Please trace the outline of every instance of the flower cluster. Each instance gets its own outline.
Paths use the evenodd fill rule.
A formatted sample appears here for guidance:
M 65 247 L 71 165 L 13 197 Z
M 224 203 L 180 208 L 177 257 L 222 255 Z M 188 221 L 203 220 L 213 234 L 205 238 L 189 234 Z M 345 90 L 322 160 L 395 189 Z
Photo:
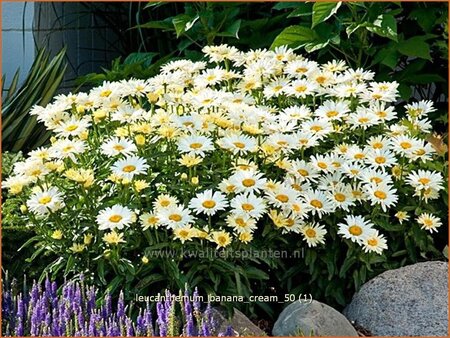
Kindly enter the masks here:
M 35 281 L 28 294 L 15 293 L 15 282 L 3 285 L 2 300 L 2 331 L 5 336 L 139 336 L 228 336 L 234 335 L 232 328 L 228 325 L 223 332 L 218 332 L 218 323 L 214 316 L 210 304 L 203 310 L 197 290 L 191 295 L 188 291 L 176 297 L 167 290 L 160 301 L 156 303 L 156 318 L 152 317 L 151 304 L 147 301 L 144 309 L 140 309 L 135 320 L 129 313 L 130 306 L 125 304 L 122 291 L 115 307 L 112 303 L 112 299 L 108 291 L 103 300 L 103 305 L 97 306 L 101 295 L 97 288 L 87 286 L 80 282 L 68 282 L 63 285 L 61 294 L 58 294 L 56 282 L 51 282 L 47 279 L 43 287 Z
M 374 73 L 361 69 L 351 69 L 342 60 L 319 64 L 286 48 L 242 52 L 233 47 L 223 45 L 204 47 L 206 61 L 176 60 L 163 66 L 160 74 L 150 79 L 107 82 L 87 93 L 60 95 L 46 107 L 35 106 L 31 113 L 53 133 L 52 145 L 31 152 L 26 160 L 16 164 L 13 175 L 2 185 L 23 198 L 25 214 L 33 225 L 50 224 L 51 232 L 45 235 L 53 248 L 64 235 L 74 239 L 73 253 L 84 252 L 93 241 L 107 247 L 123 245 L 132 237 L 147 231 L 166 231 L 183 243 L 195 240 L 213 242 L 219 249 L 235 242 L 250 243 L 259 229 L 270 221 L 280 234 L 298 234 L 310 247 L 324 243 L 329 226 L 339 226 L 338 233 L 370 252 L 380 253 L 387 248 L 386 239 L 369 215 L 374 209 L 401 223 L 409 219 L 410 197 L 424 204 L 438 197 L 443 187 L 443 175 L 426 167 L 437 155 L 427 138 L 432 129 L 428 114 L 435 110 L 430 100 L 409 104 L 398 110 L 396 106 L 398 82 L 374 82 Z M 442 223 L 434 214 L 423 212 L 415 221 L 428 231 L 435 231 Z

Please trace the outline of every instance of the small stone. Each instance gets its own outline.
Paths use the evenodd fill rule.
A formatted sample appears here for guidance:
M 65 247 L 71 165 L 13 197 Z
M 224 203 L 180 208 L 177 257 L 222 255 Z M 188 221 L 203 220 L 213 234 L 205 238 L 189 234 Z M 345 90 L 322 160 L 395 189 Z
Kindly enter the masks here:
M 370 331 L 373 335 L 382 336 L 448 336 L 448 263 L 435 261 L 420 263 L 384 272 L 363 285 L 359 291 L 355 294 L 351 302 L 344 311 L 348 319 L 356 322 L 356 324 Z
M 280 315 L 277 320 L 272 331 L 273 336 L 358 336 L 357 332 L 347 319 L 341 313 L 329 306 L 320 302 L 314 300 L 310 303 L 294 302 L 285 308 Z

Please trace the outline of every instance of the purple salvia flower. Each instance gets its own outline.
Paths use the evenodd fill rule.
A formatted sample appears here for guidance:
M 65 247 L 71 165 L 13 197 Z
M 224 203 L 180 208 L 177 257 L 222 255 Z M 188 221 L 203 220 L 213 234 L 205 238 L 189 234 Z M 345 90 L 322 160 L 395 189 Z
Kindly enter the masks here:
M 124 296 L 123 291 L 121 291 L 119 295 L 119 298 L 117 306 L 117 316 L 119 319 L 124 317 L 125 313 L 125 311 Z
M 136 321 L 136 335 L 139 336 L 143 336 L 145 333 L 145 327 L 144 318 L 142 314 L 142 309 L 140 309 Z
M 234 336 L 234 333 L 231 325 L 227 325 L 226 329 L 223 333 L 219 333 L 218 336 L 220 337 L 225 336 L 227 337 Z
M 187 317 L 186 326 L 186 330 L 185 335 L 189 337 L 191 337 L 196 336 L 195 327 L 193 318 L 192 314 L 189 314 Z
M 211 336 L 211 333 L 209 328 L 206 322 L 204 321 L 202 321 L 202 336 L 207 337 Z
M 166 336 L 167 334 L 167 324 L 166 317 L 165 308 L 162 302 L 158 301 L 157 304 L 156 308 L 157 310 L 157 322 L 159 330 L 159 336 Z
M 192 306 L 189 297 L 190 296 L 188 291 L 186 288 L 184 296 L 184 308 L 185 318 L 187 319 L 190 314 L 192 318 Z
M 132 323 L 130 318 L 128 316 L 125 320 L 126 331 L 126 335 L 127 337 L 131 337 L 134 336 L 134 332 Z
M 199 298 L 198 288 L 196 287 L 193 294 L 193 305 L 194 311 L 200 311 L 200 300 L 199 302 L 200 296 Z
M 151 311 L 150 310 L 149 305 L 147 302 L 147 307 L 144 311 L 144 315 L 145 331 L 147 336 L 152 336 L 154 335 L 154 331 L 153 327 Z
M 23 336 L 25 335 L 24 330 L 23 319 L 18 317 L 17 322 L 15 333 L 16 336 Z

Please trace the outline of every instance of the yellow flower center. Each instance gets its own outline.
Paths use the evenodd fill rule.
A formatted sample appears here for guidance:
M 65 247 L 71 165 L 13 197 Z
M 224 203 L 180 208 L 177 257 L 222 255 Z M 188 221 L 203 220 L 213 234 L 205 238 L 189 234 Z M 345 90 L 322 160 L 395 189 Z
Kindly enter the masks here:
M 113 215 L 109 217 L 109 221 L 113 223 L 117 223 L 121 221 L 123 217 L 120 215 Z
M 255 185 L 256 181 L 253 179 L 247 178 L 249 179 L 244 179 L 242 182 L 242 184 L 246 187 L 250 187 Z
M 367 241 L 368 245 L 373 246 L 377 246 L 378 242 L 377 239 L 373 238 L 372 238 Z
M 305 231 L 305 235 L 310 238 L 312 238 L 316 237 L 316 231 L 313 229 L 310 228 Z
M 377 142 L 375 143 L 371 146 L 375 149 L 381 149 L 383 148 L 383 144 L 381 142 Z
M 378 198 L 378 199 L 382 199 L 383 200 L 387 198 L 387 196 L 385 192 L 378 190 L 374 192 L 374 196 Z
M 428 218 L 429 219 L 424 219 L 423 224 L 429 227 L 431 227 L 433 225 L 433 221 L 432 220 Z
M 313 207 L 317 208 L 321 208 L 323 207 L 323 203 L 320 201 L 316 199 L 312 200 L 310 203 Z
M 369 119 L 365 117 L 362 117 L 358 119 L 358 122 L 362 123 L 366 123 L 370 120 Z
M 118 144 L 116 145 L 115 146 L 114 144 L 113 149 L 120 152 L 121 151 L 125 149 L 122 145 Z
M 326 163 L 324 162 L 318 162 L 317 165 L 322 169 L 326 169 L 328 167 Z
M 124 172 L 128 173 L 132 172 L 136 170 L 136 166 L 132 165 L 126 165 L 128 166 L 124 166 L 122 170 Z
M 283 203 L 287 203 L 289 201 L 289 197 L 287 195 L 283 194 L 280 194 L 276 196 L 276 199 Z
M 233 145 L 235 145 L 237 148 L 241 149 L 245 148 L 245 144 L 241 142 L 234 142 Z
M 39 169 L 36 169 L 31 172 L 31 176 L 38 176 L 43 172 Z
M 228 238 L 227 237 L 222 235 L 223 236 L 219 236 L 217 239 L 217 243 L 222 246 L 224 246 L 227 242 Z
M 209 208 L 207 209 L 214 208 L 216 206 L 216 202 L 212 200 L 207 200 L 203 202 L 202 205 L 205 208 Z
M 288 218 L 285 223 L 286 227 L 292 227 L 295 223 L 293 219 L 292 218 Z
M 360 236 L 362 233 L 362 228 L 360 226 L 356 225 L 353 225 L 348 228 L 349 233 L 355 236 Z
M 316 79 L 316 82 L 320 84 L 322 84 L 326 81 L 326 77 L 322 76 L 318 76 Z
M 191 233 L 187 230 L 183 229 L 179 231 L 178 234 L 179 237 L 184 239 L 189 237 L 189 233 Z
M 160 202 L 160 203 L 162 207 L 166 207 L 170 205 L 170 201 L 168 200 L 164 200 Z
M 66 131 L 70 132 L 76 130 L 78 127 L 78 125 L 70 125 L 66 127 Z
M 187 127 L 191 127 L 195 125 L 194 124 L 193 122 L 188 122 L 190 121 L 182 123 L 183 125 Z
M 226 191 L 230 192 L 234 192 L 236 187 L 233 185 L 229 185 L 226 187 Z
M 379 157 L 375 157 L 375 162 L 378 164 L 384 164 L 386 162 L 386 158 L 381 156 L 377 156 Z
M 376 115 L 382 118 L 385 118 L 387 115 L 388 114 L 384 111 L 380 111 L 376 113 Z
M 65 152 L 66 153 L 72 151 L 74 148 L 74 146 L 70 145 L 68 146 L 67 146 L 62 149 L 64 153 Z
M 237 218 L 235 221 L 236 224 L 241 227 L 245 227 L 246 226 L 246 222 L 241 218 Z
M 430 183 L 430 179 L 423 177 L 424 178 L 420 178 L 418 181 L 422 184 L 425 185 L 429 183 Z
M 292 206 L 292 210 L 296 212 L 300 212 L 301 210 L 301 206 L 298 204 L 293 204 Z
M 152 224 L 156 224 L 159 220 L 159 218 L 155 216 L 151 216 L 147 219 L 147 223 Z
M 113 92 L 110 90 L 104 90 L 100 93 L 100 97 L 107 97 Z
M 169 220 L 176 222 L 178 222 L 182 220 L 182 219 L 181 215 L 177 214 L 172 214 L 169 216 Z
M 378 99 L 382 98 L 382 95 L 378 94 L 373 94 L 372 97 L 374 99 Z
M 254 209 L 254 206 L 251 204 L 247 203 L 243 203 L 241 206 L 244 211 L 250 211 Z
M 412 144 L 409 142 L 403 141 L 405 142 L 401 142 L 400 145 L 403 149 L 408 149 L 412 147 Z
M 294 71 L 297 73 L 303 73 L 307 72 L 308 69 L 304 67 L 299 67 Z
M 283 87 L 283 86 L 278 85 L 273 88 L 273 89 L 275 92 L 279 92 Z
M 426 152 L 424 149 L 419 149 L 415 151 L 414 154 L 420 156 L 424 155 Z
M 350 170 L 350 171 L 353 175 L 357 175 L 359 172 L 359 170 L 353 169 Z
M 51 202 L 52 198 L 49 196 L 44 196 L 39 199 L 39 203 L 45 205 Z
M 300 169 L 296 171 L 302 176 L 305 177 L 309 175 L 309 172 L 308 171 L 303 169 Z
M 360 160 L 365 158 L 365 155 L 362 153 L 358 153 L 354 155 L 354 158 Z
M 190 148 L 193 149 L 199 149 L 203 146 L 202 145 L 201 143 L 192 143 L 191 145 L 190 143 Z
M 337 201 L 340 202 L 344 202 L 346 200 L 346 196 L 344 194 L 340 193 L 336 193 L 334 196 Z
M 372 182 L 376 182 L 374 183 L 378 184 L 382 182 L 382 179 L 378 177 L 374 177 L 370 178 L 371 183 Z
M 334 111 L 328 111 L 326 114 L 326 116 L 330 118 L 332 117 L 336 117 L 338 114 L 338 112 L 333 110 Z
M 300 85 L 300 86 L 295 87 L 295 91 L 300 92 L 298 93 L 302 93 L 306 91 L 307 89 L 308 88 L 304 85 Z
M 311 130 L 317 132 L 321 131 L 322 130 L 324 129 L 320 126 L 318 125 L 315 126 L 311 126 L 310 129 Z

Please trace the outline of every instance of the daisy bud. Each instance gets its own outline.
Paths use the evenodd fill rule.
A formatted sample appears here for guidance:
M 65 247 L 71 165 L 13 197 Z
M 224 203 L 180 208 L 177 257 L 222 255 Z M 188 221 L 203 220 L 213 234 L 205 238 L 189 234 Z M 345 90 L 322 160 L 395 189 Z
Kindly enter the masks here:
M 142 259 L 141 258 L 143 264 L 148 264 L 149 260 L 146 256 L 143 256 Z
M 56 230 L 52 233 L 51 237 L 56 240 L 61 240 L 63 236 L 63 234 L 61 230 Z
M 103 254 L 105 258 L 109 259 L 111 254 L 111 250 L 107 249 L 106 249 Z
M 88 245 L 91 244 L 93 236 L 92 234 L 85 234 L 84 237 L 84 244 Z
M 151 103 L 156 103 L 158 100 L 159 96 L 157 94 L 153 93 L 149 93 L 148 92 L 147 97 Z
M 77 113 L 82 114 L 84 114 L 85 110 L 85 106 L 81 105 L 79 106 L 77 106 L 76 109 Z
M 20 206 L 20 210 L 22 213 L 26 213 L 28 211 L 28 207 L 27 209 L 26 205 L 22 205 Z
M 197 185 L 199 184 L 199 180 L 197 176 L 196 177 L 192 177 L 191 182 L 193 185 Z
M 136 135 L 135 138 L 136 144 L 140 146 L 145 144 L 145 136 L 144 136 L 140 134 Z
M 97 122 L 106 117 L 107 115 L 107 113 L 103 110 L 101 109 L 96 110 L 93 114 L 94 120 L 96 122 Z
M 57 140 L 57 138 L 53 136 L 50 138 L 50 141 L 52 144 L 56 142 Z
M 186 173 L 182 173 L 181 176 L 181 180 L 185 181 L 186 180 L 188 179 L 188 175 Z
M 81 140 L 87 140 L 88 136 L 88 131 L 84 131 L 79 135 L 81 136 L 79 136 Z

